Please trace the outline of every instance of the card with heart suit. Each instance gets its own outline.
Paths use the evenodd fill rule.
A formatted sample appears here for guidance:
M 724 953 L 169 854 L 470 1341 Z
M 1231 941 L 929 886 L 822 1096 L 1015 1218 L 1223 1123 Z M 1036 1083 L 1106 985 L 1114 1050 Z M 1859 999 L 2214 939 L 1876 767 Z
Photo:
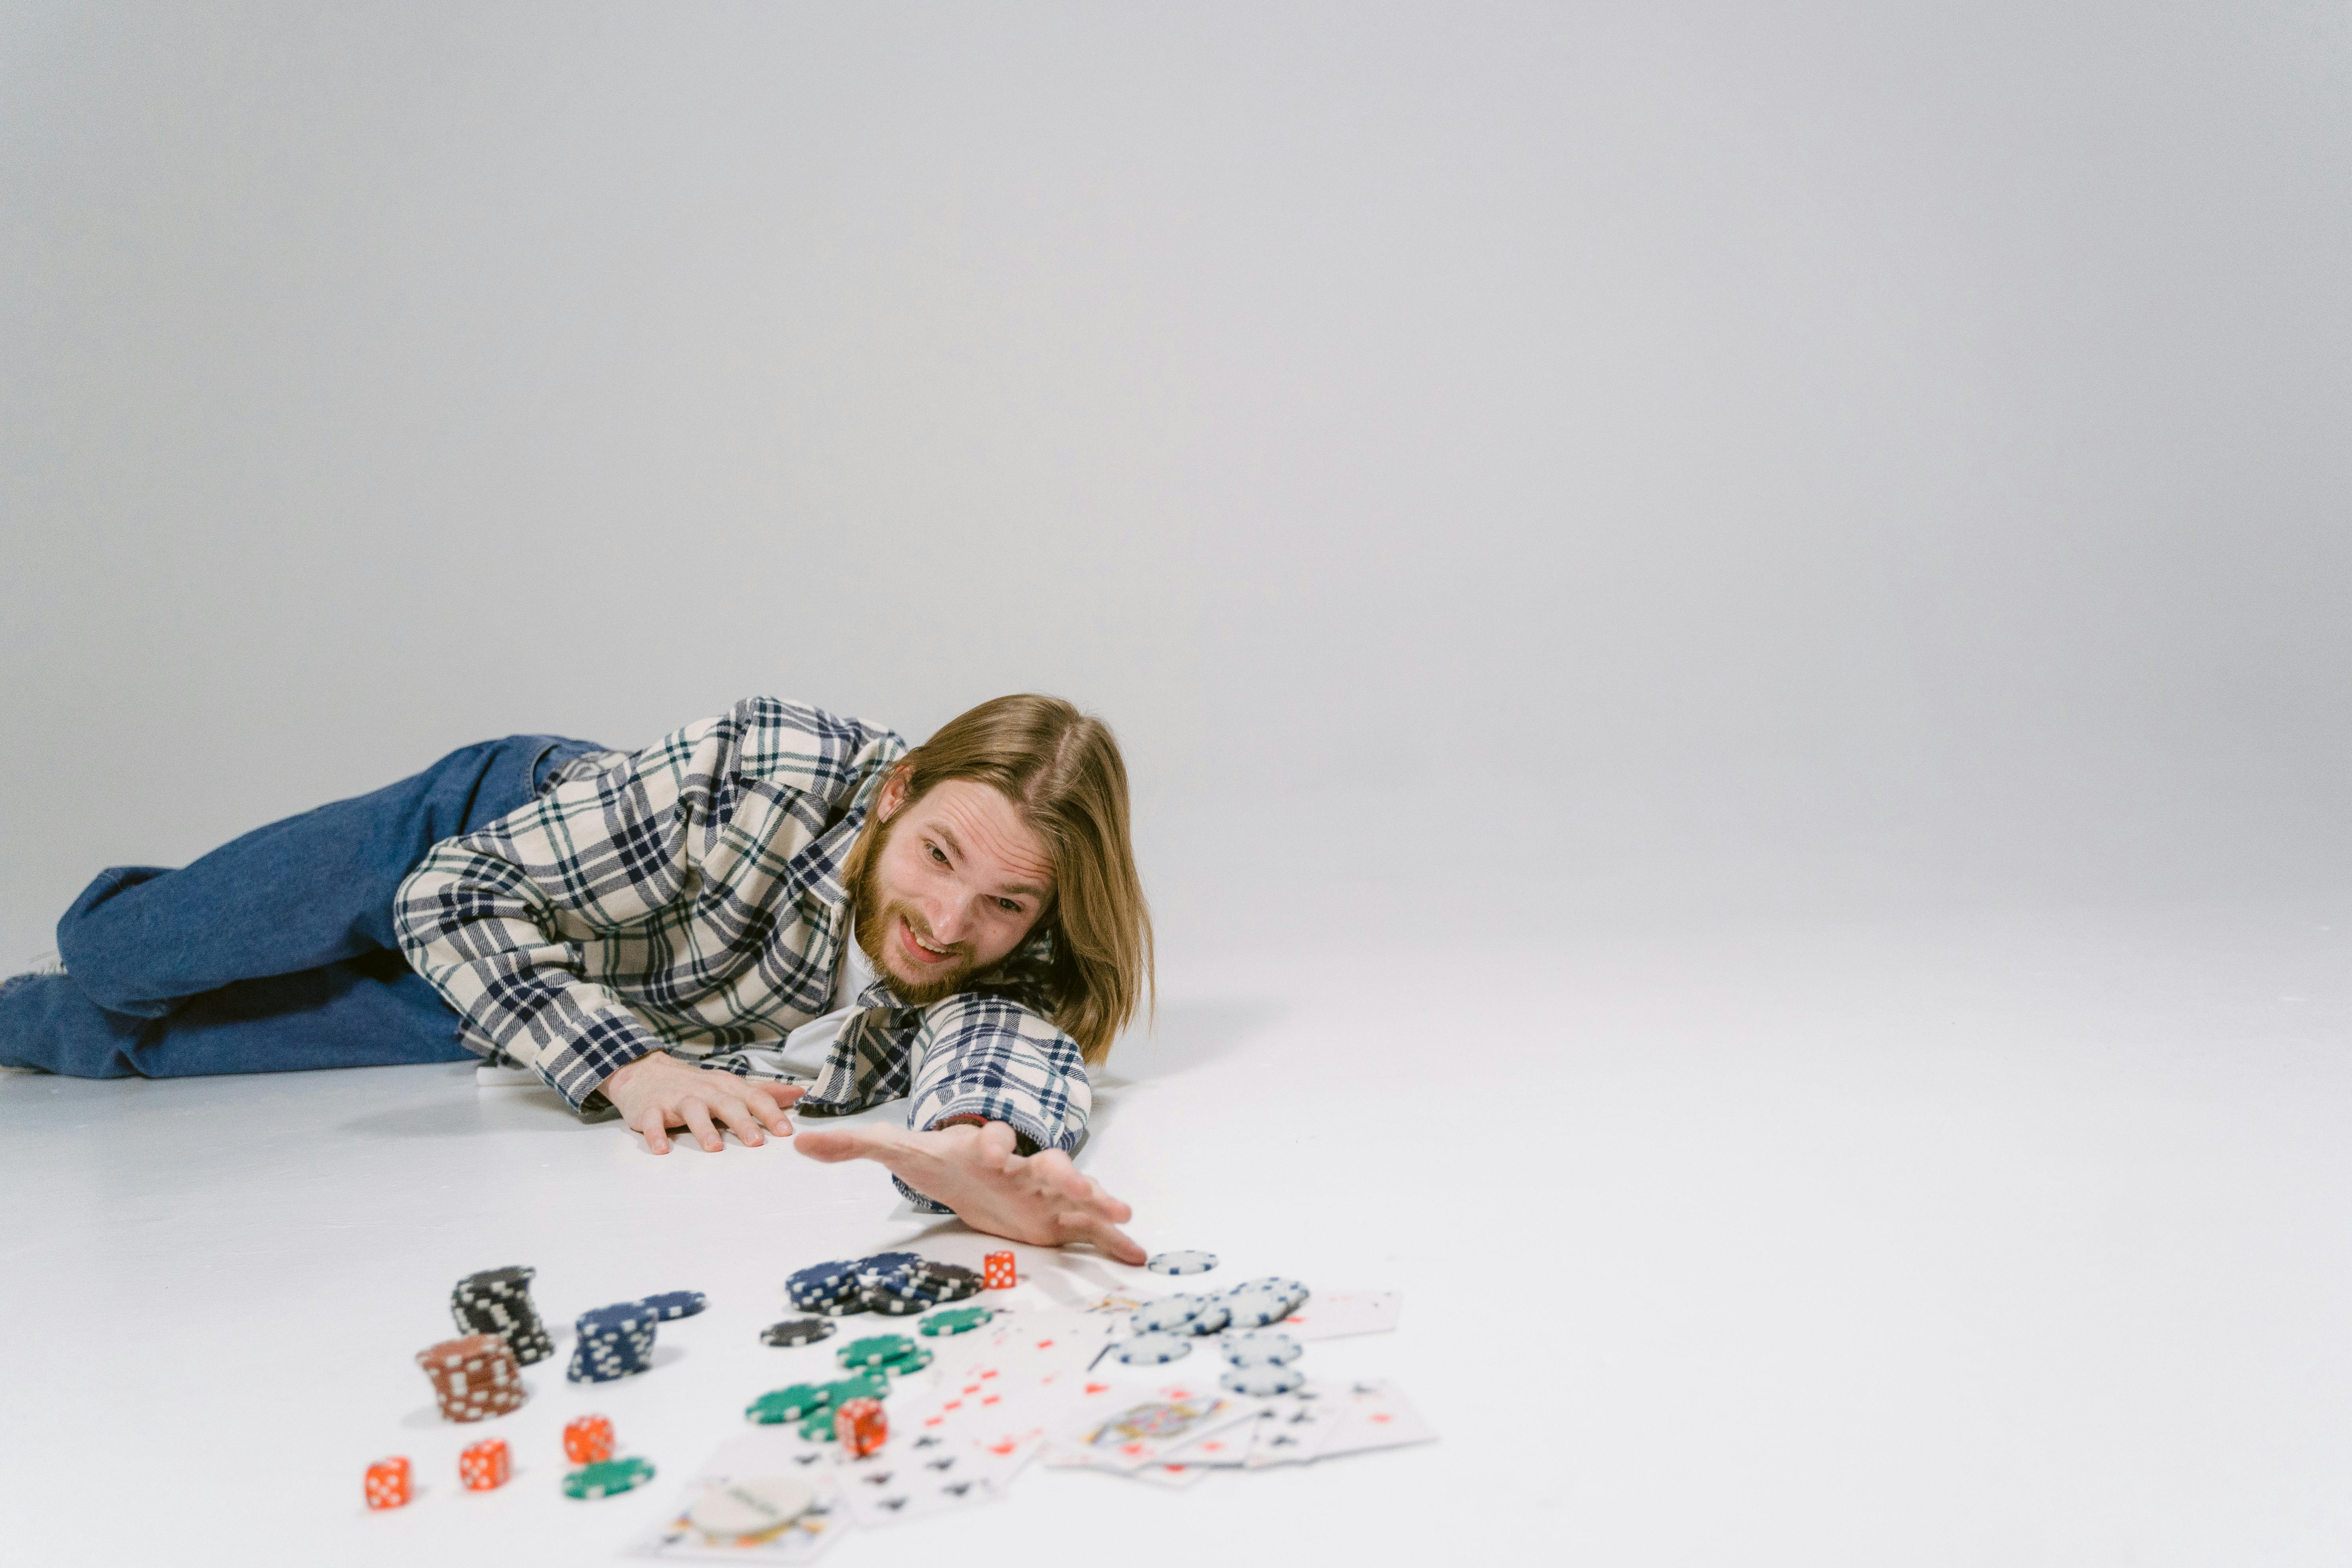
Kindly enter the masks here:
M 1317 1458 L 1320 1458 L 1379 1448 L 1411 1445 L 1434 1440 L 1435 1434 L 1387 1380 L 1366 1380 L 1329 1385 L 1323 1390 L 1324 1435 Z
M 1299 1340 L 1314 1341 L 1389 1331 L 1397 1328 L 1402 1304 L 1400 1291 L 1357 1291 L 1316 1295 L 1278 1326 L 1278 1331 Z
M 654 1530 L 629 1548 L 632 1554 L 672 1560 L 801 1564 L 814 1562 L 852 1528 L 853 1521 L 835 1475 L 835 1468 L 820 1447 L 802 1442 L 795 1434 L 777 1427 L 744 1434 L 724 1443 L 690 1478 L 677 1505 Z M 816 1489 L 816 1499 L 807 1510 L 780 1529 L 765 1536 L 713 1538 L 695 1528 L 691 1515 L 694 1503 L 704 1492 L 739 1481 L 782 1475 L 798 1476 Z

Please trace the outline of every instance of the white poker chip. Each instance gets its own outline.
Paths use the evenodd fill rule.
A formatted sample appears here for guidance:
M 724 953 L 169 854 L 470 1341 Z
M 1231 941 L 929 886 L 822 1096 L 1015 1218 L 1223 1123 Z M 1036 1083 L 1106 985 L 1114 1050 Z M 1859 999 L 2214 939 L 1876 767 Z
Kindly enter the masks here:
M 1221 1378 L 1222 1386 L 1233 1393 L 1258 1396 L 1270 1396 L 1292 1393 L 1303 1385 L 1306 1377 L 1298 1367 L 1286 1365 L 1232 1367 Z
M 1147 1268 L 1156 1273 L 1179 1276 L 1207 1272 L 1218 1267 L 1219 1258 L 1215 1253 L 1195 1250 L 1179 1250 L 1156 1255 L 1148 1259 Z
M 1228 1310 L 1232 1324 L 1245 1329 L 1263 1328 L 1285 1320 L 1293 1309 L 1286 1296 L 1262 1289 L 1255 1289 L 1235 1293 L 1223 1299 L 1221 1304 Z
M 1145 1303 L 1129 1320 L 1135 1329 L 1143 1333 L 1163 1332 L 1181 1330 L 1199 1314 L 1203 1301 L 1198 1297 L 1180 1295 Z
M 807 1510 L 816 1500 L 816 1488 L 806 1479 L 793 1476 L 755 1476 L 733 1480 L 706 1489 L 688 1508 L 688 1521 L 697 1530 L 712 1536 L 734 1538 L 761 1534 L 778 1529 Z
M 1279 1277 L 1265 1277 L 1233 1287 L 1227 1293 L 1234 1296 L 1261 1291 L 1280 1296 L 1287 1302 L 1286 1311 L 1295 1311 L 1311 1297 L 1311 1290 L 1302 1282 Z
M 1202 1303 L 1199 1311 L 1182 1325 L 1185 1331 L 1195 1335 L 1213 1334 L 1226 1328 L 1231 1320 L 1230 1308 L 1223 1300 L 1213 1299 Z
M 1191 1353 L 1192 1342 L 1187 1339 L 1166 1333 L 1147 1332 L 1121 1343 L 1113 1350 L 1112 1354 L 1123 1363 L 1130 1365 L 1147 1365 L 1164 1364 Z
M 1303 1345 L 1286 1334 L 1269 1332 L 1247 1332 L 1226 1337 L 1220 1345 L 1227 1360 L 1235 1367 L 1286 1366 L 1299 1358 L 1303 1352 Z

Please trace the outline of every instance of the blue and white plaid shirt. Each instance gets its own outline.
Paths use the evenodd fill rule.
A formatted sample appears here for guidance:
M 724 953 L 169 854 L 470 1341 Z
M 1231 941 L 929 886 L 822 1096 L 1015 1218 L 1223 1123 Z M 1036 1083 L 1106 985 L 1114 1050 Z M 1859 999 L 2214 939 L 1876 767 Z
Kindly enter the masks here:
M 638 752 L 594 752 L 565 763 L 533 801 L 481 830 L 436 845 L 401 885 L 394 913 L 404 953 L 461 1015 L 460 1039 L 491 1062 L 529 1067 L 583 1113 L 605 1108 L 597 1086 L 614 1069 L 657 1049 L 749 1077 L 803 1081 L 773 1067 L 763 1050 L 827 1010 L 852 912 L 841 869 L 890 768 L 908 750 L 899 735 L 795 703 L 761 697 L 681 729 Z M 1052 937 L 1044 930 L 963 993 L 922 1008 L 903 1004 L 882 979 L 865 990 L 799 1109 L 802 1114 L 843 1115 L 905 1095 L 917 1130 L 968 1114 L 1007 1122 L 1035 1147 L 1072 1150 L 1084 1139 L 1091 1098 L 1078 1045 L 1049 1022 L 1045 974 Z

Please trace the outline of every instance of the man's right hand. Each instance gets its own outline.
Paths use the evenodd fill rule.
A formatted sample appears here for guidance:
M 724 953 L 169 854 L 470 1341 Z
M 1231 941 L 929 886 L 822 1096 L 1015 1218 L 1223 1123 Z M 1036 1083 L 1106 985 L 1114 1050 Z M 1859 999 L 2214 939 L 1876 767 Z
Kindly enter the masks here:
M 724 1142 L 715 1122 L 723 1122 L 746 1146 L 763 1144 L 769 1131 L 781 1137 L 793 1136 L 785 1109 L 805 1093 L 802 1087 L 740 1077 L 720 1069 L 702 1068 L 658 1050 L 614 1070 L 599 1087 L 633 1130 L 643 1134 L 650 1152 L 662 1155 L 671 1148 L 668 1129 L 681 1125 L 690 1130 L 705 1152 L 720 1152 Z

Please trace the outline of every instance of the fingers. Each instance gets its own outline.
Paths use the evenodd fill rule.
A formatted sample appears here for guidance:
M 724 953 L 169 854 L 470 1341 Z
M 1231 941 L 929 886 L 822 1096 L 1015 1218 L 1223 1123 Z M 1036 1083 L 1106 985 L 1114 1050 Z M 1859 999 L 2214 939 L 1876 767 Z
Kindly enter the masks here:
M 764 1143 L 767 1138 L 761 1114 L 762 1108 L 780 1116 L 764 1098 L 755 1095 L 747 1095 L 739 1100 L 718 1099 L 714 1100 L 713 1110 L 717 1117 L 747 1146 L 755 1147 Z
M 887 1140 L 888 1130 L 871 1126 L 812 1130 L 803 1127 L 793 1141 L 802 1154 L 827 1163 L 835 1163 L 862 1158 L 878 1158 Z
M 1116 1226 L 1087 1212 L 1081 1211 L 1061 1216 L 1061 1227 L 1065 1241 L 1086 1241 L 1118 1261 L 1131 1265 L 1140 1265 L 1147 1261 L 1147 1255 L 1142 1248 Z
M 643 1134 L 649 1152 L 655 1154 L 667 1154 L 671 1144 L 666 1131 L 670 1119 L 667 1106 L 656 1103 L 647 1107 L 640 1115 L 636 1126 Z
M 776 1136 L 788 1137 L 793 1136 L 793 1128 L 784 1108 L 797 1100 L 805 1090 L 796 1086 L 751 1082 L 746 1084 L 745 1102 L 762 1125 Z
M 720 1152 L 724 1143 L 712 1123 L 709 1113 L 701 1098 L 688 1098 L 682 1105 L 683 1118 L 688 1127 L 702 1148 L 708 1152 Z

